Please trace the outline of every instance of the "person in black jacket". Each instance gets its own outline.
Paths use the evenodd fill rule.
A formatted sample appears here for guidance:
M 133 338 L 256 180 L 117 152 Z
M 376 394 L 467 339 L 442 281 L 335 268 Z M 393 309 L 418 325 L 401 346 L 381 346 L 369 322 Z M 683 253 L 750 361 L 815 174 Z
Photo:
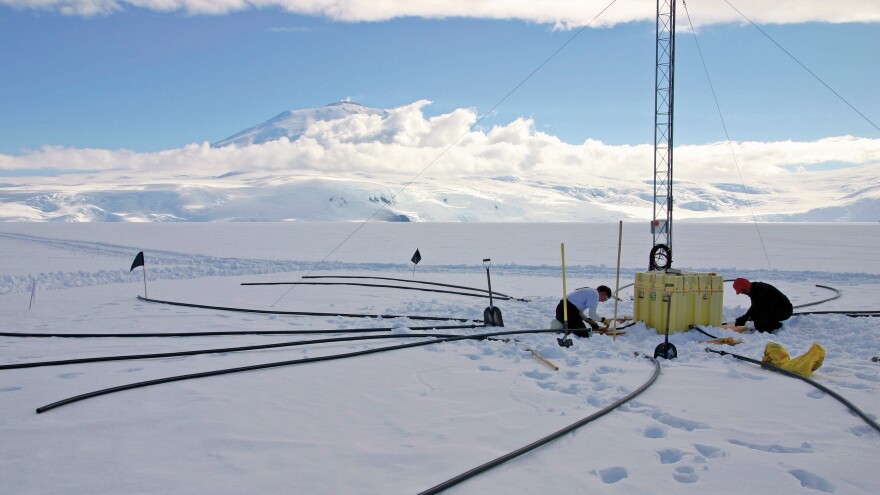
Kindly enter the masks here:
M 747 312 L 735 320 L 735 325 L 741 326 L 750 320 L 754 322 L 755 329 L 760 332 L 773 332 L 782 326 L 781 322 L 791 317 L 793 309 L 791 302 L 785 295 L 772 285 L 761 282 L 752 282 L 744 278 L 737 278 L 732 285 L 737 294 L 747 294 L 751 300 L 751 306 Z

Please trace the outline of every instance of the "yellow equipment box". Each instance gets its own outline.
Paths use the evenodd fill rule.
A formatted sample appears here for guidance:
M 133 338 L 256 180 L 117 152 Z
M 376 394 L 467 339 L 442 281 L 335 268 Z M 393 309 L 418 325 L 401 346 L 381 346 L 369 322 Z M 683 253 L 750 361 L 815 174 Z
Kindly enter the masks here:
M 720 326 L 722 322 L 723 292 L 723 278 L 715 273 L 691 273 L 668 270 L 637 273 L 634 285 L 634 320 L 644 322 L 647 326 L 655 329 L 659 333 L 665 333 L 668 317 L 669 333 L 687 331 L 691 324 L 714 326 Z

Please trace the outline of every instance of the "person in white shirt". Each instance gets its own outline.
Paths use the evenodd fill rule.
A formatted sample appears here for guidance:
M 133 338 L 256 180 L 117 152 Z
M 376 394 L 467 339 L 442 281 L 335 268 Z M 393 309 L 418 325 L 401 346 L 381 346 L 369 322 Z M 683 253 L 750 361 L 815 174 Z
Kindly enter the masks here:
M 600 285 L 595 289 L 587 287 L 578 289 L 568 294 L 566 298 L 567 306 L 568 329 L 576 335 L 589 338 L 590 334 L 587 324 L 593 329 L 598 328 L 600 322 L 604 324 L 605 318 L 598 317 L 597 312 L 598 303 L 612 299 L 612 292 L 610 288 L 604 285 Z M 556 309 L 556 318 L 559 322 L 564 323 L 564 303 L 561 299 Z

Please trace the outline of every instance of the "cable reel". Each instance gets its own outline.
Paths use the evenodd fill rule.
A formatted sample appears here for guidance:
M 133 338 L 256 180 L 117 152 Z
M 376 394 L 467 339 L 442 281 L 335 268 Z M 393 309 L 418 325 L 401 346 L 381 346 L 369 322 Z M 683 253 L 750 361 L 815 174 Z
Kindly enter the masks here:
M 670 268 L 672 263 L 671 249 L 666 244 L 656 244 L 651 250 L 649 256 L 649 271 L 662 270 L 666 270 Z

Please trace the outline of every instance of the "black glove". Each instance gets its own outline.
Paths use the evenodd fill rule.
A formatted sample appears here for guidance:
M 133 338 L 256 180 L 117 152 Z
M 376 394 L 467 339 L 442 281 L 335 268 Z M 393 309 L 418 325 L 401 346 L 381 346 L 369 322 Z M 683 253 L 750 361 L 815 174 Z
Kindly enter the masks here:
M 735 325 L 738 326 L 743 326 L 748 320 L 746 316 L 741 316 L 735 320 Z

